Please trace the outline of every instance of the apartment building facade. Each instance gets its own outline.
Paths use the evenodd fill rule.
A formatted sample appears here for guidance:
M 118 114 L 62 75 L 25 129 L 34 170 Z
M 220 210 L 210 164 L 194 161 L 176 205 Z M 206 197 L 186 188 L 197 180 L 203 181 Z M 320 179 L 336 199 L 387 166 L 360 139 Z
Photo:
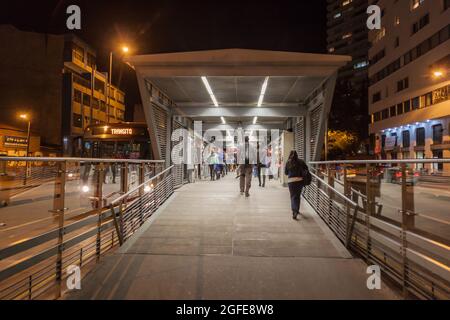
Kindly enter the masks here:
M 371 46 L 369 53 L 370 62 L 369 75 L 369 113 L 371 120 L 369 131 L 374 151 L 378 159 L 397 159 L 450 158 L 450 15 L 450 0 L 380 0 L 371 2 L 380 6 L 383 12 L 382 29 L 369 32 Z M 416 169 L 424 170 L 432 174 L 439 173 L 450 175 L 450 165 L 436 164 L 427 166 L 416 165 Z
M 367 79 L 368 65 L 369 65 L 367 55 L 369 47 L 368 36 L 368 30 L 366 26 L 367 15 L 366 12 L 368 5 L 367 0 L 327 0 L 327 49 L 329 54 L 347 55 L 352 56 L 352 62 L 340 69 L 338 81 L 345 81 L 349 83 L 353 89 L 359 90 L 364 86 Z
M 348 55 L 352 57 L 353 60 L 339 70 L 335 93 L 329 119 L 329 126 L 334 129 L 341 130 L 349 130 L 356 133 L 363 143 L 368 138 L 367 134 L 366 125 L 368 122 L 367 112 L 368 108 L 367 96 L 368 84 L 368 51 L 369 47 L 368 36 L 368 30 L 366 26 L 368 1 L 366 0 L 327 0 L 327 50 L 329 54 Z M 347 116 L 350 111 L 354 115 L 351 122 Z
M 23 31 L 9 25 L 1 25 L 0 30 L 0 42 L 9 45 L 0 47 L 0 92 L 0 103 L 1 123 L 8 128 L 23 132 L 26 125 L 19 115 L 26 114 L 31 123 L 32 140 L 40 139 L 40 148 L 31 155 L 51 155 L 82 156 L 84 134 L 87 127 L 93 124 L 123 122 L 125 111 L 125 94 L 116 87 L 107 88 L 107 74 L 96 71 L 96 52 L 80 39 L 72 35 L 54 35 Z M 11 139 L 4 135 L 0 139 Z M 20 137 L 27 133 L 14 135 Z M 109 90 L 110 99 L 106 98 Z

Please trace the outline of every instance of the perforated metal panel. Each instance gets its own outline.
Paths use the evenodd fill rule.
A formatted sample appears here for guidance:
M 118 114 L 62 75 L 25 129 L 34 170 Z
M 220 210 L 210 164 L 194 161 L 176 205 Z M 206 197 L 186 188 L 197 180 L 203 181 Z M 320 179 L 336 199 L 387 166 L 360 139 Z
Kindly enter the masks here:
M 318 141 L 320 126 L 320 121 L 321 115 L 323 111 L 323 106 L 322 104 L 312 110 L 309 114 L 309 118 L 311 131 L 310 148 L 310 161 L 316 160 L 316 154 L 317 146 L 319 141 Z
M 303 117 L 301 117 L 294 127 L 294 145 L 295 149 L 297 152 L 300 159 L 305 159 L 305 121 Z
M 184 164 L 175 164 L 173 174 L 174 172 L 174 182 L 175 186 L 179 186 L 183 184 L 184 180 L 185 174 L 184 170 L 185 166 Z M 182 124 L 175 120 L 173 120 L 172 125 L 172 131 L 176 131 L 175 130 L 184 128 L 184 126 Z
M 152 104 L 154 112 L 156 129 L 157 133 L 157 138 L 159 142 L 159 144 L 161 155 L 162 160 L 166 160 L 167 140 L 167 130 L 168 116 L 166 111 L 162 108 L 154 104 Z

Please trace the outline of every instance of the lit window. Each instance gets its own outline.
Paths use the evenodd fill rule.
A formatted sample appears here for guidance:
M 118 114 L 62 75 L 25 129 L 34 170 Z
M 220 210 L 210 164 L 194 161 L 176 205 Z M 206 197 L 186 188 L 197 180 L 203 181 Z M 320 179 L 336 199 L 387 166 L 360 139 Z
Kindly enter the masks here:
M 335 49 L 336 48 L 332 47 L 327 50 L 331 53 L 335 51 Z
M 369 65 L 368 61 L 365 61 L 357 63 L 354 65 L 354 69 L 360 69 L 368 66 Z
M 347 33 L 342 36 L 342 39 L 346 39 L 351 37 L 352 35 L 351 31 L 350 33 Z
M 426 0 L 411 0 L 411 11 L 416 9 L 422 5 L 425 1 Z
M 351 3 L 353 0 L 345 0 L 342 2 L 342 6 L 345 6 Z

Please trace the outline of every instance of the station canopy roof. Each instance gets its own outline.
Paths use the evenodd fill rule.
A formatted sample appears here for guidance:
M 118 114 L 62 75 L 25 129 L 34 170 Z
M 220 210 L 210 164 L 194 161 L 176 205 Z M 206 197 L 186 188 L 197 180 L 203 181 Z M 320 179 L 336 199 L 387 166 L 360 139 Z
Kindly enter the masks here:
M 178 114 L 209 123 L 222 123 L 221 116 L 226 119 L 227 124 L 238 123 L 250 123 L 258 116 L 258 124 L 282 123 L 286 118 L 298 115 L 307 97 L 329 77 L 336 73 L 338 69 L 350 61 L 352 57 L 335 55 L 240 49 L 225 49 L 190 52 L 154 54 L 128 57 L 128 61 L 136 70 L 138 78 L 147 80 L 166 94 L 176 103 Z

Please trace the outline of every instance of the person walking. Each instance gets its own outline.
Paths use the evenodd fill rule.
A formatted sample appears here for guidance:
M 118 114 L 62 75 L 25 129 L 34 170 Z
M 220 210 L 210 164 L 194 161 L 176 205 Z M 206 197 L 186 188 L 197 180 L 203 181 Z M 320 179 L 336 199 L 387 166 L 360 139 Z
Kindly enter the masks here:
M 291 202 L 291 207 L 294 221 L 298 219 L 297 218 L 300 213 L 301 196 L 303 188 L 305 185 L 305 172 L 309 171 L 306 164 L 301 158 L 300 160 L 297 153 L 294 149 L 290 154 L 287 162 L 285 168 L 285 173 L 288 177 L 288 185 L 290 194 Z
M 244 151 L 245 152 L 244 163 L 239 164 L 238 171 L 237 169 L 238 175 L 240 179 L 240 191 L 241 195 L 245 195 L 247 198 L 250 196 L 249 191 L 251 187 L 251 183 L 253 171 L 253 166 L 250 162 L 250 151 L 249 138 L 245 136 L 245 143 L 243 152 Z
M 211 182 L 215 180 L 215 174 L 216 176 L 215 170 L 215 166 L 218 161 L 217 160 L 217 156 L 215 152 L 213 151 L 211 151 L 211 152 L 207 159 L 207 162 L 209 166 Z

